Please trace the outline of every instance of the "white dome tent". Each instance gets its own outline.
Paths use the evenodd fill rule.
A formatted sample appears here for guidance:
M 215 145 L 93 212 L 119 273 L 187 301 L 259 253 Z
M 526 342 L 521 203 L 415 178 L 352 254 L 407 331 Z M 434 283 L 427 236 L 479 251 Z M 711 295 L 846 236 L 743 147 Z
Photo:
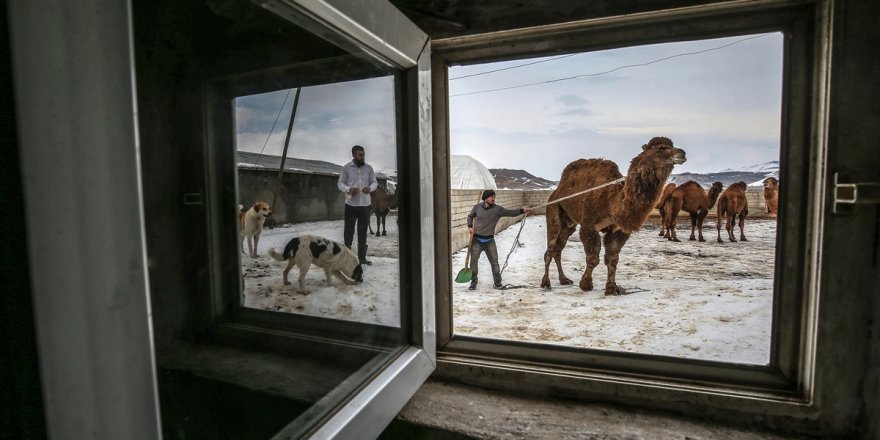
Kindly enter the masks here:
M 467 155 L 450 155 L 451 164 L 450 175 L 450 189 L 498 189 L 494 178 L 489 171 L 487 167 L 477 160 Z

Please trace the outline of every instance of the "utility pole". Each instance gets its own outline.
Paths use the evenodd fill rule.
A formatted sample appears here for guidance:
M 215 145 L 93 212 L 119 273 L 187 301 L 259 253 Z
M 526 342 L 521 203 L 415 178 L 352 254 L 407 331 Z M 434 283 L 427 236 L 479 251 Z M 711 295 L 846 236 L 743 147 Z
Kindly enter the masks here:
M 271 206 L 271 210 L 274 214 L 281 186 L 288 149 L 298 105 L 299 97 L 300 99 L 301 88 L 297 87 L 295 96 L 285 140 L 278 173 L 276 179 Z M 270 218 L 271 226 L 274 227 L 275 223 L 274 218 Z

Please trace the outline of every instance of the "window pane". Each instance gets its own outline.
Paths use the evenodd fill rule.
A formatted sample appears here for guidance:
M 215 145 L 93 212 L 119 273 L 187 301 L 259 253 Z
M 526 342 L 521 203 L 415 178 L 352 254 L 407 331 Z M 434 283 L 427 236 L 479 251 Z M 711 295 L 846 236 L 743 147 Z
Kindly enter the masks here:
M 775 270 L 777 213 L 769 211 L 764 197 L 767 178 L 779 179 L 782 87 L 782 34 L 772 33 L 617 49 L 449 68 L 449 94 L 453 262 L 453 279 L 465 270 L 465 260 L 477 261 L 476 290 L 469 290 L 470 283 L 453 283 L 453 322 L 454 334 L 737 363 L 767 365 L 770 359 Z M 654 186 L 654 195 L 668 182 L 680 187 L 665 206 L 677 211 L 673 240 L 658 235 L 663 225 L 656 200 L 639 200 L 631 189 L 647 182 L 630 177 L 624 182 L 539 210 L 522 225 L 503 217 L 492 240 L 497 250 L 502 289 L 496 289 L 487 253 L 467 253 L 466 217 L 484 189 L 494 188 L 496 203 L 508 209 L 539 205 L 627 175 L 632 160 L 653 137 L 665 136 L 686 153 L 686 162 L 677 165 Z M 589 246 L 595 259 L 591 291 L 578 286 L 588 266 L 584 242 L 601 241 L 616 217 L 649 215 L 621 248 L 615 279 L 624 295 L 606 295 L 606 243 Z M 560 242 L 562 268 L 573 285 L 562 285 L 555 264 L 548 261 L 550 290 L 541 289 L 545 268 L 544 255 L 552 238 Z M 561 182 L 567 164 L 582 158 L 603 158 L 616 163 L 620 174 L 593 166 Z M 747 203 L 741 235 L 739 215 L 730 237 L 725 230 L 726 220 L 718 220 L 718 209 L 740 199 Z M 703 241 L 698 227 L 691 238 L 691 211 L 702 228 Z M 588 223 L 590 233 L 582 233 L 578 223 Z M 719 181 L 722 191 L 711 189 Z
M 394 77 L 391 75 L 241 96 L 234 99 L 239 201 L 243 208 L 242 258 L 243 306 L 252 308 L 392 326 L 400 326 L 400 283 L 397 212 L 396 135 L 394 99 Z M 359 211 L 363 232 L 354 224 L 346 236 L 346 214 L 354 218 Z M 353 166 L 352 147 L 361 146 L 364 153 L 362 166 Z M 355 196 L 343 192 L 339 186 L 342 169 L 347 168 L 343 187 L 358 187 Z M 259 221 L 266 222 L 259 235 L 251 235 Z M 366 251 L 361 251 L 361 240 L 365 241 Z M 251 239 L 258 247 L 252 251 Z

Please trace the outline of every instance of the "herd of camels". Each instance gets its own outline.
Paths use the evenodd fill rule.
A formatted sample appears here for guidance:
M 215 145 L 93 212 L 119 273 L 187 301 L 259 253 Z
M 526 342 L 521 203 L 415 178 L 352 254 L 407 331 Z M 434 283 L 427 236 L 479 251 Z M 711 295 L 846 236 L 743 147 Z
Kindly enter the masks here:
M 675 147 L 670 139 L 665 137 L 655 137 L 642 147 L 642 152 L 632 160 L 623 183 L 590 190 L 623 176 L 614 162 L 602 159 L 580 159 L 569 164 L 563 171 L 559 184 L 550 196 L 551 203 L 547 205 L 547 248 L 544 255 L 545 272 L 540 287 L 550 289 L 549 268 L 551 261 L 556 263 L 560 284 L 567 285 L 574 283 L 564 275 L 561 263 L 561 254 L 570 237 L 580 224 L 579 237 L 584 247 L 587 265 L 579 283 L 580 290 L 589 291 L 593 289 L 592 272 L 599 263 L 600 246 L 605 245 L 604 261 L 608 272 L 604 295 L 618 295 L 627 293 L 616 284 L 615 277 L 620 251 L 632 233 L 641 228 L 653 210 L 658 209 L 661 215 L 661 235 L 676 243 L 675 223 L 680 210 L 689 213 L 691 221 L 691 240 L 695 240 L 694 229 L 698 231 L 699 241 L 705 241 L 702 234 L 703 220 L 716 202 L 718 242 L 723 242 L 720 231 L 722 219 L 726 219 L 726 229 L 729 241 L 736 242 L 734 235 L 735 220 L 739 219 L 740 241 L 747 241 L 744 232 L 744 220 L 748 213 L 745 182 L 732 183 L 722 193 L 722 184 L 716 181 L 707 192 L 696 182 L 690 181 L 678 186 L 672 183 L 664 185 L 674 166 L 686 162 L 686 152 Z M 779 184 L 777 179 L 770 177 L 764 181 L 764 195 L 768 212 L 775 215 L 777 211 Z

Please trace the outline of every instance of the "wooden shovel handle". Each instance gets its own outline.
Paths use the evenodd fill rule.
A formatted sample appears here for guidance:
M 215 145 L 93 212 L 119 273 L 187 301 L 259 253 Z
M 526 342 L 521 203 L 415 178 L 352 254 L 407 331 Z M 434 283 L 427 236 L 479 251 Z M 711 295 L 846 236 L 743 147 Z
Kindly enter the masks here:
M 472 232 L 471 230 L 469 236 L 468 246 L 465 263 L 465 268 L 469 268 L 469 259 L 471 252 L 473 237 L 474 234 L 473 230 L 475 230 L 475 218 L 472 224 L 473 228 Z

